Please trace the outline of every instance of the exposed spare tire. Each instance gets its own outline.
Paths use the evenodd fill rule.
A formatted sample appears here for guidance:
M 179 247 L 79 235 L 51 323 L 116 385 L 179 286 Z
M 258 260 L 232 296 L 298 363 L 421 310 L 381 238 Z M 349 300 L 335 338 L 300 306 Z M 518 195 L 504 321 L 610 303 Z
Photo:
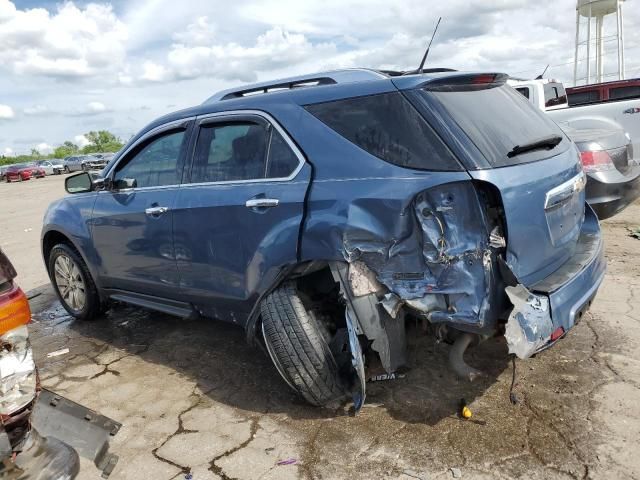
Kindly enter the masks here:
M 344 399 L 347 394 L 334 357 L 314 316 L 306 308 L 297 289 L 295 280 L 284 283 L 265 298 L 261 305 L 262 328 L 265 344 L 276 367 L 286 382 L 303 396 L 306 401 L 316 406 L 323 406 Z

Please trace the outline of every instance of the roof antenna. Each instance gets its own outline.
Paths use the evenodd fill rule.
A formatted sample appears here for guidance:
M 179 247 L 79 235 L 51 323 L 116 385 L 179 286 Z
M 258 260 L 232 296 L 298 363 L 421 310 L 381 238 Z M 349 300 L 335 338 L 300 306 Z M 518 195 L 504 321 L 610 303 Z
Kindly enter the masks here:
M 424 73 L 423 72 L 423 68 L 426 60 L 428 56 L 431 44 L 434 38 L 436 33 L 442 17 L 439 17 L 439 18 L 435 27 L 427 49 L 423 57 L 419 67 L 417 71 L 420 74 Z
M 545 68 L 542 74 L 537 77 L 536 76 L 536 80 L 540 80 L 544 78 L 543 77 L 549 67 L 549 63 Z

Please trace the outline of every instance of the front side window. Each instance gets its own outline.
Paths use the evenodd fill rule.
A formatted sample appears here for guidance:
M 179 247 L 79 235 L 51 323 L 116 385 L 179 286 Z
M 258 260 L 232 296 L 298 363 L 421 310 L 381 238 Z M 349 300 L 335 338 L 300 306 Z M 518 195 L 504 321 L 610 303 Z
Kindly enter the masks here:
M 191 179 L 192 183 L 201 183 L 257 180 L 268 178 L 286 178 L 294 172 L 299 163 L 298 158 L 278 131 L 272 126 L 260 120 L 254 121 L 237 121 L 206 124 L 201 127 L 197 142 Z
M 165 133 L 156 137 L 136 151 L 130 159 L 125 161 L 124 165 L 118 167 L 114 177 L 114 181 L 127 179 L 134 180 L 137 188 L 173 185 L 179 184 L 181 179 L 180 158 L 182 151 L 185 134 L 184 130 Z

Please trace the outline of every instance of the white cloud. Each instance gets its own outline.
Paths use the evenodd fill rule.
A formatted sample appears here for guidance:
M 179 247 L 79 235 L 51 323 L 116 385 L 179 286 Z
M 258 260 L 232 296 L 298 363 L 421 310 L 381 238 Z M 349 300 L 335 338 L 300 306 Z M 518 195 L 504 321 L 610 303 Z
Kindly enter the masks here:
M 165 65 L 149 61 L 143 65 L 142 80 L 159 82 L 189 79 L 200 77 L 214 77 L 227 80 L 256 81 L 258 72 L 276 70 L 301 63 L 310 58 L 326 58 L 336 53 L 336 46 L 331 43 L 312 44 L 303 34 L 289 32 L 279 27 L 275 27 L 258 36 L 252 46 L 243 46 L 234 42 L 216 42 L 205 45 L 204 42 L 213 40 L 213 30 L 208 24 L 206 18 L 199 18 L 197 24 L 189 25 L 185 34 L 177 34 L 173 37 L 186 42 L 173 44 L 167 53 Z M 208 36 L 204 32 L 205 27 L 211 29 Z M 195 41 L 195 43 L 186 43 L 188 41 Z
M 29 116 L 36 115 L 42 115 L 50 112 L 49 108 L 47 106 L 38 104 L 40 105 L 35 105 L 30 107 L 24 108 L 23 111 L 24 114 Z
M 74 138 L 74 143 L 79 146 L 78 147 L 82 148 L 89 144 L 90 143 L 87 138 L 83 135 L 76 135 Z
M 91 4 L 82 9 L 69 2 L 61 3 L 53 14 L 43 8 L 20 10 L 9 0 L 0 0 L 0 64 L 17 74 L 59 77 L 81 77 L 94 75 L 117 69 L 125 57 L 126 28 L 113 12 L 111 6 Z
M 99 102 L 89 102 L 87 105 L 87 111 L 93 113 L 102 113 L 108 110 L 106 107 L 103 103 Z
M 12 148 L 8 147 L 6 147 L 3 152 L 3 156 L 13 156 L 14 154 L 14 152 Z M 1 16 L 1 11 L 0 14 Z
M 0 104 L 0 120 L 5 120 L 14 118 L 15 114 L 13 110 L 10 106 L 2 104 Z
M 55 148 L 50 145 L 46 143 L 42 142 L 44 143 L 40 143 L 34 148 L 41 154 L 46 154 L 44 155 L 51 153 L 54 149 Z

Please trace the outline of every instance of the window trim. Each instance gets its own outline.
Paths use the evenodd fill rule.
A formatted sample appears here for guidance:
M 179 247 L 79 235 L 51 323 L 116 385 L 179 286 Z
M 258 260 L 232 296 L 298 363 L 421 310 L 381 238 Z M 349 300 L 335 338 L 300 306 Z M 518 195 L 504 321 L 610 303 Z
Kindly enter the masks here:
M 188 182 L 181 183 L 181 186 L 190 187 L 198 186 L 215 185 L 250 184 L 256 183 L 275 182 L 289 182 L 295 179 L 306 163 L 305 157 L 302 152 L 279 123 L 269 114 L 265 112 L 257 110 L 233 110 L 207 114 L 196 117 L 195 128 L 199 129 L 194 136 L 194 141 L 188 155 L 188 167 L 189 175 Z M 269 125 L 277 130 L 298 159 L 298 165 L 290 175 L 286 177 L 270 178 L 264 178 L 245 180 L 236 180 L 205 182 L 191 182 L 191 176 L 195 154 L 195 149 L 200 132 L 201 125 L 205 125 L 238 121 L 243 117 L 250 117 L 255 116 L 259 117 Z M 265 162 L 265 169 L 268 163 L 268 152 Z M 270 142 L 268 148 L 270 150 Z
M 128 156 L 130 152 L 138 147 L 143 143 L 169 130 L 173 130 L 181 127 L 185 127 L 185 135 L 189 135 L 189 122 L 191 122 L 197 117 L 189 117 L 183 119 L 172 121 L 158 126 L 152 129 L 143 135 L 126 149 L 104 175 L 104 178 L 112 181 L 117 168 L 121 163 L 129 160 Z M 142 187 L 137 187 L 125 189 L 117 190 L 118 193 L 123 193 L 137 191 L 141 191 L 172 188 L 178 187 L 181 184 L 177 184 Z M 186 162 L 189 149 L 188 137 L 187 142 L 181 156 L 184 156 Z M 112 192 L 112 190 L 102 190 Z M 184 172 L 184 163 L 183 170 Z

